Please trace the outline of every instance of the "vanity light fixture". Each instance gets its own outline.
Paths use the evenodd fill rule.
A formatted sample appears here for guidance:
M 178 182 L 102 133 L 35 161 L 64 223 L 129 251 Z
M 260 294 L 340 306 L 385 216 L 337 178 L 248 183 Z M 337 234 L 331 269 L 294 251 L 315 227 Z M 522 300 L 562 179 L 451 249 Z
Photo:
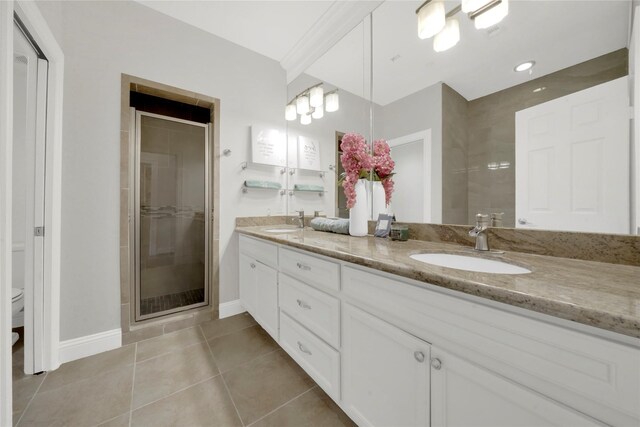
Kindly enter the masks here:
M 518 64 L 515 68 L 514 66 L 514 71 L 517 72 L 521 72 L 529 70 L 535 65 L 535 61 L 531 60 Z
M 328 93 L 325 98 L 326 103 L 325 108 L 327 112 L 334 112 L 338 110 L 339 108 L 339 99 L 338 94 L 336 89 L 335 91 Z
M 441 52 L 450 49 L 458 43 L 460 39 L 460 34 L 459 23 L 457 19 L 452 17 L 447 19 L 444 29 L 437 34 L 434 39 L 433 47 L 436 52 Z
M 325 94 L 322 82 L 304 90 L 294 97 L 285 107 L 285 119 L 288 121 L 295 121 L 299 114 L 301 123 L 305 125 L 310 124 L 312 119 L 321 119 L 324 115 L 324 111 L 333 112 L 339 110 L 339 98 L 337 89 Z
M 496 25 L 508 15 L 508 0 L 461 0 L 462 3 L 446 13 L 443 0 L 426 0 L 416 11 L 418 22 L 418 38 L 425 39 L 435 36 L 433 47 L 436 52 L 441 52 L 451 48 L 457 44 L 460 39 L 459 21 L 453 18 L 460 11 L 467 13 L 469 18 L 473 20 L 476 29 L 485 29 Z

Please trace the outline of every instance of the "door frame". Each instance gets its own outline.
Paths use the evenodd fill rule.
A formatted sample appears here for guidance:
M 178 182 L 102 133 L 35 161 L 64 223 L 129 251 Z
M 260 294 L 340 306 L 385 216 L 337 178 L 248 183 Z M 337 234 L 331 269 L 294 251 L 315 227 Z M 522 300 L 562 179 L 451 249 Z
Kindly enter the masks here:
M 135 130 L 134 138 L 135 142 L 132 169 L 134 187 L 133 202 L 133 230 L 132 237 L 134 250 L 130 257 L 133 266 L 132 299 L 135 303 L 134 311 L 134 321 L 138 322 L 153 319 L 187 310 L 208 306 L 210 298 L 211 278 L 210 260 L 211 249 L 212 213 L 211 209 L 212 203 L 211 169 L 213 164 L 210 160 L 212 149 L 212 142 L 210 136 L 210 123 L 206 124 L 159 114 L 152 113 L 131 108 L 131 114 Z M 205 278 L 204 287 L 205 291 L 204 302 L 146 315 L 140 313 L 141 292 L 139 291 L 140 277 L 140 262 L 139 258 L 140 248 L 140 172 L 141 150 L 141 116 L 151 117 L 204 128 L 205 150 L 205 205 L 204 209 L 205 235 Z
M 433 153 L 432 134 L 431 128 L 418 132 L 388 140 L 388 144 L 390 148 L 396 147 L 421 140 L 423 141 L 423 165 L 425 169 L 424 177 L 423 212 L 422 222 L 431 223 L 441 222 L 441 218 L 437 219 L 438 215 L 442 211 L 440 203 L 436 200 L 435 192 L 431 190 L 434 182 L 442 181 L 435 176 L 435 172 L 431 165 L 431 161 Z
M 53 370 L 60 366 L 58 355 L 59 338 L 60 286 L 60 267 L 62 122 L 64 55 L 36 4 L 32 2 L 7 0 L 0 2 L 0 27 L 3 31 L 0 41 L 0 91 L 0 162 L 2 173 L 0 192 L 0 277 L 0 358 L 0 425 L 12 425 L 11 328 L 11 303 L 9 298 L 11 285 L 12 233 L 11 226 L 12 191 L 13 97 L 13 15 L 15 11 L 49 61 L 49 73 L 47 79 L 47 113 L 45 162 L 47 166 L 45 173 L 45 230 L 43 278 L 46 285 L 42 290 L 43 300 L 43 370 Z

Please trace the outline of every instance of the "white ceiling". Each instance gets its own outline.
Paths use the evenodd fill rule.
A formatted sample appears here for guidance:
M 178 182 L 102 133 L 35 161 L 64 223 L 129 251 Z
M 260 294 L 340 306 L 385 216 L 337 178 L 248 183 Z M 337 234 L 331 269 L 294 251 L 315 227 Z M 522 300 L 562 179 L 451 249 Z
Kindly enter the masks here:
M 497 27 L 497 31 L 476 30 L 465 14 L 457 13 L 461 31 L 461 42 L 449 51 L 437 53 L 432 50 L 432 39 L 420 40 L 417 36 L 416 9 L 423 0 L 387 0 L 373 12 L 374 52 L 374 102 L 384 105 L 441 81 L 447 83 L 466 98 L 471 100 L 627 46 L 629 25 L 630 0 L 511 0 L 509 14 Z M 138 0 L 140 3 L 278 61 L 292 52 L 299 41 L 308 36 L 309 29 L 319 22 L 335 1 L 196 1 L 184 0 L 162 1 Z M 357 95 L 364 96 L 368 85 L 365 75 L 368 58 L 366 54 L 368 27 L 359 25 L 312 65 L 307 73 Z M 514 66 L 531 58 L 537 62 L 532 74 L 512 72 Z M 457 2 L 447 1 L 447 10 L 453 9 Z
M 334 1 L 236 1 L 205 1 L 175 0 L 169 1 L 137 0 L 138 2 L 155 10 L 278 61 L 282 60 L 315 22 L 328 10 Z

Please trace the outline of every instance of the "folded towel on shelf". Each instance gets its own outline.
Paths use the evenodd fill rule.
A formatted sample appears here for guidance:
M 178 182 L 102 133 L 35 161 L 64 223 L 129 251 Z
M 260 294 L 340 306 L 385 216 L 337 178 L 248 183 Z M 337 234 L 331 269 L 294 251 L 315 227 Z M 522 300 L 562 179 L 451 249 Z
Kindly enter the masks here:
M 341 234 L 349 234 L 349 219 L 333 219 L 321 217 L 316 217 L 311 220 L 310 225 L 314 230 L 319 231 L 323 231 L 336 233 Z
M 248 188 L 253 188 L 274 189 L 281 189 L 282 187 L 280 183 L 270 181 L 254 180 L 247 180 L 244 182 L 244 186 Z
M 324 187 L 320 185 L 306 184 L 295 184 L 294 187 L 294 191 L 307 191 L 318 192 L 322 192 L 324 191 Z

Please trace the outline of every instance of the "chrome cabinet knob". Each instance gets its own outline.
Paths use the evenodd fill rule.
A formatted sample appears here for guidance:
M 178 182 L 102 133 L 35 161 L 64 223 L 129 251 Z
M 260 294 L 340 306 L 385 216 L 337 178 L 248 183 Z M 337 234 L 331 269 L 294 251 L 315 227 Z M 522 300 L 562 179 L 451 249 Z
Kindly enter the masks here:
M 415 351 L 414 353 L 414 357 L 419 363 L 423 363 L 425 359 L 425 356 L 423 352 L 419 351 Z
M 306 309 L 311 309 L 311 306 L 302 300 L 298 299 L 297 298 L 297 303 L 301 308 Z
M 524 218 L 518 218 L 518 223 L 522 225 L 524 225 L 528 223 L 528 221 Z
M 306 265 L 299 262 L 296 264 L 299 269 L 307 271 L 311 270 L 311 267 Z
M 307 349 L 300 341 L 297 342 L 299 350 L 304 353 L 310 355 L 312 355 L 312 352 Z
M 256 265 L 254 263 L 250 263 L 251 268 L 256 268 Z
M 432 360 L 431 358 L 431 366 L 436 370 L 440 370 L 442 366 L 442 364 L 441 360 L 437 358 L 433 358 Z

